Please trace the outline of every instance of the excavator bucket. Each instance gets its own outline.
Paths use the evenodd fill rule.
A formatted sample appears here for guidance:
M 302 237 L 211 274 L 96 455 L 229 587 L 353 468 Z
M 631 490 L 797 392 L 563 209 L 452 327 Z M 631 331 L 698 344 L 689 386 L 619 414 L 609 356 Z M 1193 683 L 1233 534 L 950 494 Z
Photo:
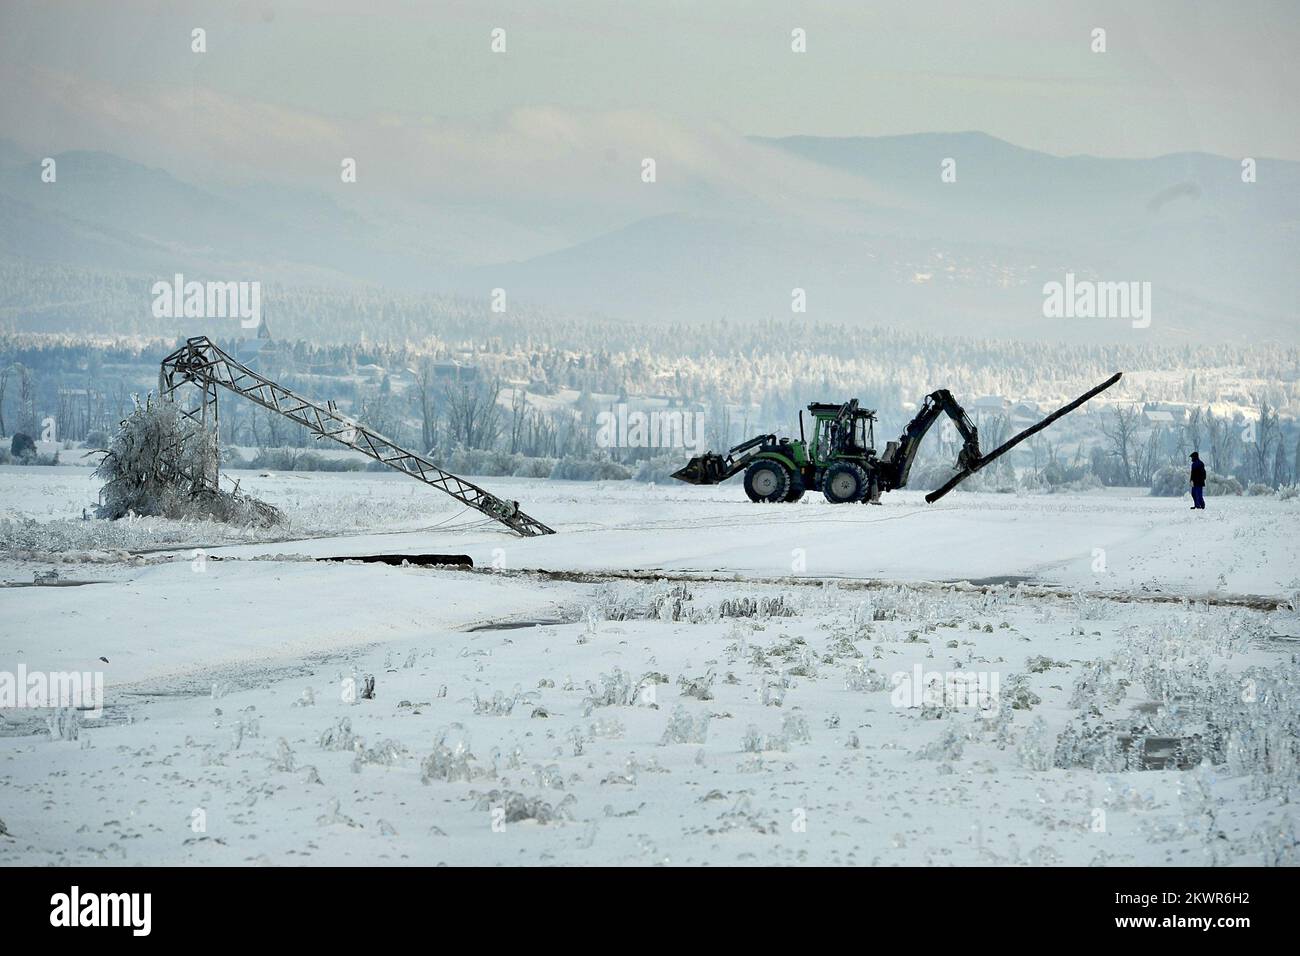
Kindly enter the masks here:
M 728 470 L 726 460 L 720 455 L 713 452 L 694 457 L 682 468 L 672 474 L 673 478 L 695 485 L 707 485 L 718 484 L 735 473 Z

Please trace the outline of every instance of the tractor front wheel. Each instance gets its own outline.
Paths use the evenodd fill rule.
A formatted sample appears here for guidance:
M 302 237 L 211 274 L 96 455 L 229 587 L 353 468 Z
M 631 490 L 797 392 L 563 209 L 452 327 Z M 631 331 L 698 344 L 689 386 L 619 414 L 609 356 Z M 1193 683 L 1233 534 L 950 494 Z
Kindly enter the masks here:
M 827 468 L 822 481 L 822 491 L 827 500 L 832 503 L 844 503 L 862 500 L 867 495 L 869 488 L 867 472 L 859 466 L 850 462 L 838 462 Z
M 779 462 L 764 459 L 753 463 L 746 469 L 744 480 L 745 491 L 752 502 L 781 502 L 786 500 L 790 489 L 792 477 L 788 469 Z

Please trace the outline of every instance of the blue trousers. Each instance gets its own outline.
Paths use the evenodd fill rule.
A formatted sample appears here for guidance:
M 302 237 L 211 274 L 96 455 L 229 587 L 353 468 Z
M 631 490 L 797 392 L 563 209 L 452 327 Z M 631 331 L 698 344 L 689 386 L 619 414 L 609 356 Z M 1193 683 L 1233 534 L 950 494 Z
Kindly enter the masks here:
M 1194 508 L 1199 509 L 1204 509 L 1205 505 L 1203 493 L 1203 488 L 1199 486 L 1193 486 L 1191 492 L 1194 503 Z

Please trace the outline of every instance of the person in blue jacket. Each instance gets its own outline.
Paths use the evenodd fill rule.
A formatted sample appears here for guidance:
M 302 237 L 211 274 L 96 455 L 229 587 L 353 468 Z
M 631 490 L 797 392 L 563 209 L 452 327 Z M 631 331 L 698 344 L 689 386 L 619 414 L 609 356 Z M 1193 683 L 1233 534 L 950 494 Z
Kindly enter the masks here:
M 1206 469 L 1204 463 L 1200 460 L 1198 451 L 1190 454 L 1191 462 L 1190 480 L 1192 488 L 1191 492 L 1194 503 L 1192 509 L 1205 509 L 1204 494 L 1204 488 L 1206 476 Z

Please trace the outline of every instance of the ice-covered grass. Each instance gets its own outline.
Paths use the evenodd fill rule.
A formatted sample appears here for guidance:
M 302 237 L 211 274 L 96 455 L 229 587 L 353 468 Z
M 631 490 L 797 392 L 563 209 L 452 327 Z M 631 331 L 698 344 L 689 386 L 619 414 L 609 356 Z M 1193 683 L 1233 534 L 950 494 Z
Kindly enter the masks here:
M 222 525 L 144 519 L 114 522 L 81 520 L 83 508 L 93 513 L 97 484 L 72 469 L 0 468 L 0 558 L 69 563 L 97 551 L 99 560 L 124 561 L 121 551 L 222 547 L 228 557 L 291 551 L 317 555 L 377 552 L 467 552 L 480 567 L 585 572 L 656 569 L 726 576 L 825 580 L 943 581 L 1021 578 L 1083 591 L 1278 596 L 1300 589 L 1300 498 L 1215 498 L 1206 512 L 1191 512 L 1186 499 L 1153 498 L 1140 490 L 1051 495 L 953 494 L 930 507 L 917 492 L 886 495 L 883 507 L 832 506 L 811 494 L 795 505 L 761 506 L 749 503 L 736 482 L 710 488 L 618 482 L 571 482 L 508 478 L 482 478 L 482 484 L 558 530 L 556 535 L 522 540 L 452 498 L 399 474 L 320 473 L 271 475 L 232 471 L 244 490 L 278 507 L 288 518 L 287 529 L 252 531 Z M 734 616 L 768 613 L 765 608 L 737 606 Z
M 7 579 L 28 583 L 54 561 L 94 561 L 94 586 L 6 588 L 0 669 L 103 670 L 109 695 L 104 719 L 21 709 L 0 711 L 0 863 L 782 863 L 879 864 L 1296 863 L 1300 503 L 1269 498 L 1214 499 L 1207 514 L 1140 493 L 1016 496 L 954 494 L 932 509 L 905 492 L 878 507 L 752 506 L 738 489 L 493 479 L 482 482 L 560 530 L 548 538 L 514 539 L 445 496 L 396 474 L 239 475 L 250 491 L 287 512 L 292 542 L 244 538 L 227 527 L 161 521 L 81 522 L 95 484 L 72 469 L 0 469 L 0 556 Z M 313 562 L 310 557 L 381 552 L 468 552 L 475 572 Z M 1273 613 L 1231 605 L 1250 593 L 1269 595 Z M 653 578 L 603 580 L 624 570 Z
M 146 697 L 110 690 L 110 720 L 81 722 L 77 741 L 45 732 L 0 738 L 0 793 L 10 838 L 0 841 L 1 862 L 245 863 L 980 864 L 1295 864 L 1297 667 L 1284 639 L 1291 616 L 1196 605 L 1086 604 L 1025 596 L 1012 586 L 983 593 L 941 592 L 906 586 L 867 592 L 830 588 L 783 602 L 779 616 L 675 615 L 664 608 L 719 609 L 743 596 L 777 599 L 784 588 L 680 583 L 614 593 L 606 585 L 525 583 L 558 603 L 571 623 L 472 632 L 438 629 L 304 663 L 293 674 L 221 684 L 218 692 L 173 695 L 155 681 Z M 925 694 L 933 675 L 997 676 L 992 700 Z M 1199 741 L 1166 759 L 1143 743 L 1155 738 Z M 460 588 L 446 572 L 382 572 L 413 575 Z M 366 674 L 375 677 L 373 698 L 358 693 Z

